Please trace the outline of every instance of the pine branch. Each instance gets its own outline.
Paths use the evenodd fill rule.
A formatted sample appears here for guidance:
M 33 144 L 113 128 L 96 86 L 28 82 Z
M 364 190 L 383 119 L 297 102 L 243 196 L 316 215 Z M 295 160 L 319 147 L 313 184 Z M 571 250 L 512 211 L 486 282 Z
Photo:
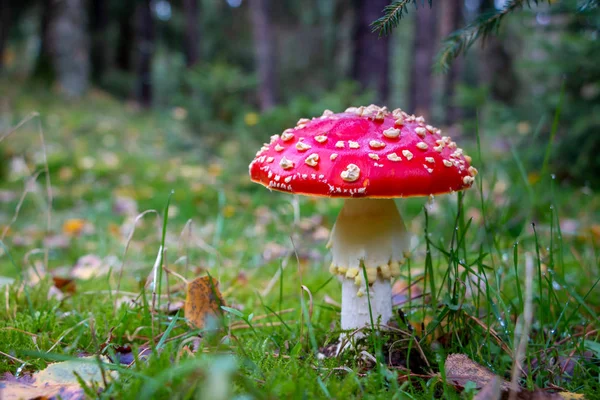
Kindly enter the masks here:
M 442 43 L 442 47 L 438 53 L 437 58 L 436 67 L 442 71 L 447 71 L 452 63 L 458 56 L 469 48 L 480 38 L 483 42 L 489 36 L 497 33 L 504 18 L 509 14 L 521 8 L 526 4 L 530 8 L 533 3 L 537 4 L 545 2 L 551 3 L 551 0 L 509 0 L 502 10 L 485 13 L 465 27 L 450 34 Z M 586 0 L 592 2 L 596 2 L 599 0 Z
M 397 0 L 384 8 L 383 12 L 383 16 L 372 23 L 371 26 L 373 32 L 379 32 L 380 36 L 388 35 L 398 25 L 404 14 L 408 14 L 408 7 L 410 3 L 414 4 L 415 8 L 418 8 L 419 0 Z M 430 8 L 432 7 L 433 0 L 427 0 Z M 421 0 L 421 5 L 424 6 L 425 0 Z
M 591 10 L 596 8 L 600 6 L 600 1 L 598 0 L 583 0 L 578 9 L 579 12 L 583 12 Z

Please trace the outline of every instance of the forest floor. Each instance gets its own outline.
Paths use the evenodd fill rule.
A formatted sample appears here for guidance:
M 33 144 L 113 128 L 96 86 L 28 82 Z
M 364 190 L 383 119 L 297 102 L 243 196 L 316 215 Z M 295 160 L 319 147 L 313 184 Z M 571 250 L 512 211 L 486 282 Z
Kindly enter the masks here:
M 149 113 L 94 92 L 83 100 L 66 104 L 44 89 L 26 90 L 4 82 L 0 107 L 0 149 L 4 178 L 0 178 L 0 365 L 2 398 L 63 395 L 115 398 L 387 398 L 469 398 L 479 390 L 494 391 L 494 374 L 510 383 L 516 359 L 523 359 L 516 375 L 523 399 L 563 392 L 562 398 L 577 398 L 574 393 L 597 399 L 600 392 L 600 250 L 600 196 L 588 188 L 570 187 L 554 181 L 547 171 L 533 169 L 523 161 L 517 145 L 502 153 L 495 150 L 492 127 L 479 127 L 480 147 L 473 134 L 464 145 L 480 172 L 474 187 L 464 194 L 427 199 L 402 199 L 397 202 L 411 235 L 411 257 L 394 288 L 394 303 L 398 312 L 397 330 L 386 333 L 369 333 L 359 349 L 323 359 L 318 353 L 339 339 L 340 284 L 329 273 L 325 243 L 342 201 L 291 196 L 269 191 L 248 181 L 247 166 L 254 152 L 230 134 L 217 136 L 210 146 L 188 133 L 185 109 Z M 216 280 L 223 299 L 222 317 L 196 330 L 185 317 L 186 282 L 208 274 Z M 519 347 L 524 329 L 530 336 Z M 54 367 L 67 377 L 48 373 Z

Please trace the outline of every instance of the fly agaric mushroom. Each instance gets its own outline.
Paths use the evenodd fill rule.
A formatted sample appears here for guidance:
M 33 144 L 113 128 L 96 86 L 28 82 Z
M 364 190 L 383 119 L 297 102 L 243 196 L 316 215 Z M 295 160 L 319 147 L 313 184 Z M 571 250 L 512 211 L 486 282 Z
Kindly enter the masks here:
M 442 194 L 470 188 L 478 171 L 470 165 L 472 159 L 447 136 L 441 136 L 441 130 L 425 123 L 424 118 L 410 115 L 399 109 L 388 111 L 386 107 L 371 105 L 367 107 L 352 107 L 337 115 L 327 109 L 320 118 L 300 119 L 295 128 L 287 129 L 280 135 L 275 135 L 258 152 L 249 167 L 251 179 L 271 189 L 301 195 L 345 198 L 344 205 L 335 222 L 328 245 L 332 254 L 331 273 L 338 275 L 342 282 L 342 297 L 341 328 L 345 330 L 360 328 L 370 324 L 369 300 L 367 296 L 367 284 L 373 322 L 387 324 L 392 315 L 391 279 L 399 276 L 409 238 L 393 198 Z M 364 278 L 363 269 L 365 266 L 367 282 Z

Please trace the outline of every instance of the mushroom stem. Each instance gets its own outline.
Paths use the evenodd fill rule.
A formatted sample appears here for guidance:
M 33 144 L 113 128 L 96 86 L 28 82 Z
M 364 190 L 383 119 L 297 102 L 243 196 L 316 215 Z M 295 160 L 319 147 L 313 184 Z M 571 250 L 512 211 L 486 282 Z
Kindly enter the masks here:
M 359 290 L 352 279 L 342 279 L 342 301 L 341 328 L 345 330 L 352 330 L 357 328 L 371 325 L 371 315 L 372 313 L 374 325 L 385 324 L 392 318 L 392 288 L 390 279 L 383 279 L 378 277 L 374 283 L 369 285 L 370 305 L 365 284 Z
M 393 199 L 347 199 L 335 223 L 329 243 L 333 257 L 331 268 L 331 272 L 339 275 L 342 281 L 342 316 L 341 327 L 345 330 L 360 328 L 371 324 L 371 314 L 375 324 L 386 324 L 392 316 L 391 279 L 399 275 L 404 253 L 407 248 L 408 237 L 402 220 Z M 371 309 L 369 313 L 369 301 L 365 284 L 369 284 L 370 304 Z M 363 265 L 366 269 L 367 282 L 365 281 Z

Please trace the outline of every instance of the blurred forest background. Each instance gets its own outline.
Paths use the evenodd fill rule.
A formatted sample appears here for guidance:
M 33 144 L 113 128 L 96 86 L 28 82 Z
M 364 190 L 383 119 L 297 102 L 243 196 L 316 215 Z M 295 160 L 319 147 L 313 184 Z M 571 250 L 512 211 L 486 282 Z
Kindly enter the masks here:
M 208 147 L 234 135 L 253 144 L 293 124 L 300 117 L 318 116 L 326 108 L 339 112 L 348 106 L 375 102 L 422 115 L 454 134 L 474 139 L 477 125 L 495 138 L 492 153 L 510 152 L 510 146 L 521 146 L 534 172 L 541 169 L 548 143 L 552 139 L 551 168 L 562 181 L 578 185 L 600 186 L 600 41 L 600 11 L 592 6 L 581 11 L 576 0 L 542 2 L 509 14 L 498 32 L 459 56 L 443 74 L 435 60 L 445 38 L 487 12 L 502 10 L 509 3 L 504 0 L 446 0 L 411 8 L 391 35 L 381 36 L 372 32 L 371 23 L 380 17 L 389 0 L 47 0 L 0 0 L 0 76 L 27 91 L 46 84 L 67 103 L 92 92 L 106 93 L 135 108 L 171 112 Z M 19 121 L 2 119 L 0 128 L 6 129 Z M 0 93 L 0 106 L 8 101 L 8 93 Z M 560 123 L 552 130 L 554 119 Z

